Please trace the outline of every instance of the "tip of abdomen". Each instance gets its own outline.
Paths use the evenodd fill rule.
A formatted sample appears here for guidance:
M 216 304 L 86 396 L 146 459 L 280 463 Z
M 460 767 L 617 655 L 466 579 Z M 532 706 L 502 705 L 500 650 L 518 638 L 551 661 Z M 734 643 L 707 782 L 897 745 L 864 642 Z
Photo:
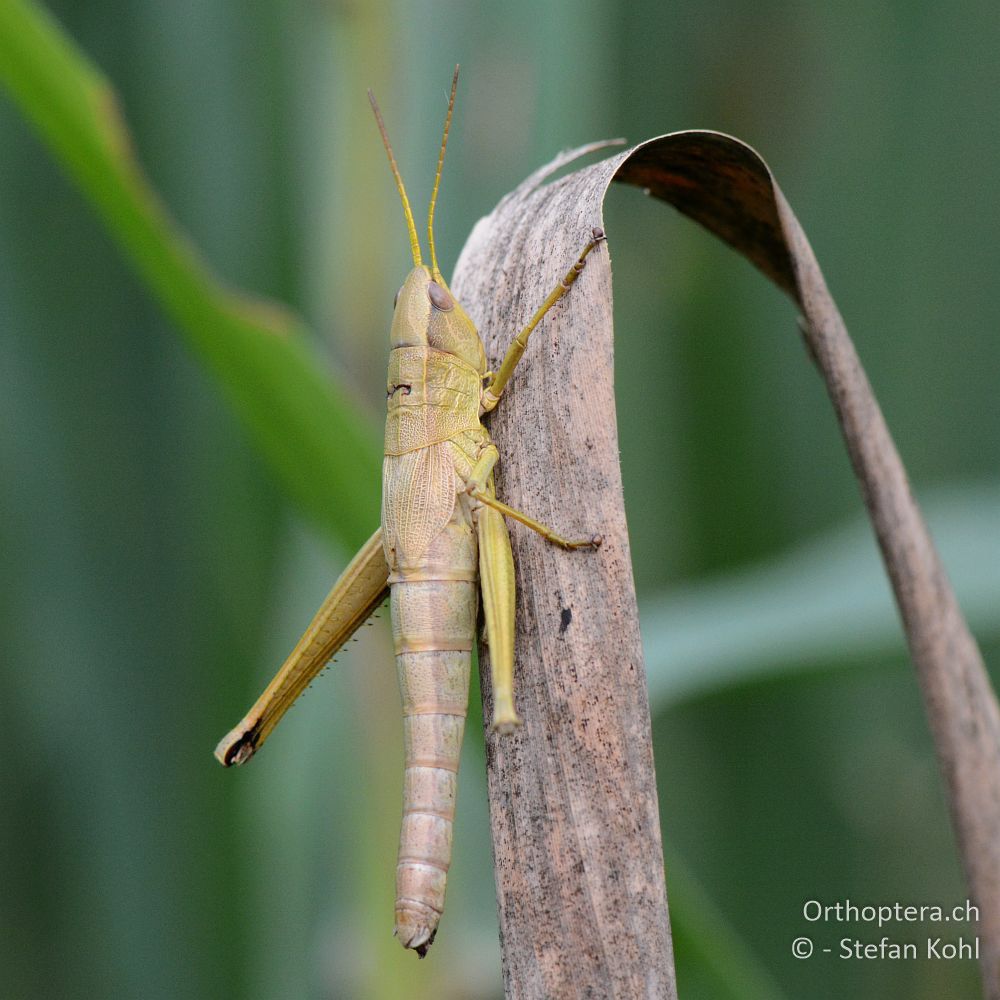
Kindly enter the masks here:
M 414 901 L 401 906 L 397 904 L 395 915 L 395 934 L 405 948 L 415 950 L 420 958 L 424 958 L 434 939 L 440 915 L 430 907 Z

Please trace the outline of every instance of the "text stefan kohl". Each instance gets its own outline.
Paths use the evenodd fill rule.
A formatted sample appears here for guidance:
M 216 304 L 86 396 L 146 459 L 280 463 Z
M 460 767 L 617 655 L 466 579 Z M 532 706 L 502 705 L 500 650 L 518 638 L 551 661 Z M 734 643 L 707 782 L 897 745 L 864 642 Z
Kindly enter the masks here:
M 948 940 L 938 937 L 929 937 L 921 944 L 914 942 L 897 942 L 883 936 L 879 942 L 867 942 L 856 939 L 842 938 L 839 945 L 839 957 L 843 959 L 880 960 L 909 960 L 918 958 L 952 960 L 979 960 L 979 937 L 966 938 L 960 937 L 955 940 Z

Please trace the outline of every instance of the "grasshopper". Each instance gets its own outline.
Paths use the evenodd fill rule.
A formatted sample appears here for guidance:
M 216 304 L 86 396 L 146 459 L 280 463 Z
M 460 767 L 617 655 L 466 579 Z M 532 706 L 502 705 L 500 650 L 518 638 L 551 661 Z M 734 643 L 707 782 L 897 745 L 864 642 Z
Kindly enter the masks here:
M 480 419 L 496 406 L 540 319 L 566 294 L 583 269 L 587 257 L 606 237 L 596 228 L 574 264 L 513 341 L 497 372 L 489 372 L 483 344 L 471 319 L 451 293 L 438 268 L 433 235 L 434 211 L 457 89 L 456 66 L 428 213 L 429 267 L 424 264 L 409 201 L 374 94 L 368 94 L 402 204 L 414 265 L 396 296 L 390 334 L 381 525 L 348 565 L 281 669 L 242 721 L 221 740 L 214 754 L 226 766 L 244 763 L 255 753 L 296 698 L 390 592 L 392 632 L 404 717 L 405 771 L 403 816 L 396 876 L 395 932 L 403 945 L 423 957 L 433 941 L 443 909 L 451 849 L 459 760 L 468 700 L 470 665 L 481 590 L 494 699 L 493 730 L 507 734 L 520 724 L 513 698 L 515 588 L 512 549 L 503 516 L 514 518 L 564 549 L 597 548 L 601 536 L 572 541 L 496 499 L 492 470 L 500 455 Z

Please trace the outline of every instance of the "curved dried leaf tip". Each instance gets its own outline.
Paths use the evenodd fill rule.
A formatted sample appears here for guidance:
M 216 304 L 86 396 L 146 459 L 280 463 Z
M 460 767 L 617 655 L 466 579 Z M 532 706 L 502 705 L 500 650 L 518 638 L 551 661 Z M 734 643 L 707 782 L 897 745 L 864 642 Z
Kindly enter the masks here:
M 642 673 L 620 484 L 613 398 L 610 270 L 600 263 L 547 324 L 550 343 L 558 343 L 558 366 L 551 351 L 535 351 L 516 380 L 517 413 L 498 409 L 490 428 L 504 457 L 497 480 L 509 502 L 524 509 L 571 511 L 585 495 L 588 512 L 607 524 L 605 558 L 563 572 L 553 554 L 515 545 L 519 588 L 536 621 L 558 623 L 562 607 L 573 607 L 574 628 L 565 635 L 519 621 L 517 661 L 546 664 L 545 677 L 529 671 L 518 677 L 526 728 L 516 747 L 498 741 L 488 757 L 505 972 L 509 993 L 530 992 L 539 982 L 550 995 L 586 990 L 635 992 L 634 970 L 643 969 L 642 990 L 673 997 L 672 975 L 654 955 L 670 953 L 659 934 L 665 926 L 666 904 L 653 885 L 660 867 L 656 809 L 629 830 L 620 829 L 620 819 L 655 801 L 644 692 L 635 686 Z M 559 263 L 601 214 L 603 198 L 612 179 L 635 185 L 673 205 L 736 249 L 793 298 L 804 317 L 803 335 L 827 386 L 897 599 L 940 762 L 970 893 L 980 910 L 981 967 L 988 998 L 1000 998 L 1000 712 L 982 657 L 965 623 L 912 493 L 899 455 L 805 235 L 762 158 L 746 144 L 718 132 L 691 131 L 661 136 L 541 188 L 553 165 L 537 171 L 476 226 L 459 260 L 452 287 L 480 323 L 491 361 L 501 356 L 511 333 L 528 319 L 518 310 L 549 287 Z M 584 956 L 595 932 L 605 944 L 602 964 L 542 962 L 535 949 L 536 940 L 560 938 L 568 954 Z M 523 872 L 554 887 L 544 912 L 532 907 Z M 572 720 L 595 717 L 595 703 L 604 722 L 600 749 Z M 652 887 L 642 905 L 611 890 L 624 882 Z M 626 881 L 607 871 L 607 858 L 624 856 L 632 873 Z M 547 834 L 532 835 L 531 817 L 543 813 L 551 818 Z M 607 813 L 600 808 L 604 788 L 619 788 Z M 551 829 L 559 830 L 560 852 L 551 852 Z M 565 928 L 579 926 L 587 933 L 566 939 Z M 574 679 L 587 675 L 586 701 Z

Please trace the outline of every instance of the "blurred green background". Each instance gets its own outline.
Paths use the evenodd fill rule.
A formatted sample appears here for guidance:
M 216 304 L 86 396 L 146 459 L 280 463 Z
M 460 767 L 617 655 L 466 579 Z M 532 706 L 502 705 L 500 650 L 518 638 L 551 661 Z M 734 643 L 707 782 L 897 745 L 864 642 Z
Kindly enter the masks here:
M 501 993 L 481 732 L 475 712 L 467 735 L 448 910 L 429 960 L 419 963 L 392 939 L 392 884 L 402 771 L 398 698 L 387 635 L 379 622 L 326 673 L 250 768 L 224 772 L 210 752 L 273 673 L 350 554 L 294 509 L 218 390 L 78 192 L 5 94 L 0 100 L 0 687 L 4 719 L 0 781 L 0 993 L 3 998 L 498 997 Z M 48 8 L 118 90 L 141 162 L 169 208 L 227 284 L 286 302 L 306 317 L 325 365 L 343 381 L 377 448 L 392 297 L 409 264 L 405 230 L 364 92 L 376 88 L 414 203 L 426 204 L 452 65 L 464 68 L 437 217 L 442 266 L 448 274 L 473 223 L 529 172 L 566 146 L 623 134 L 633 141 L 685 127 L 719 128 L 752 143 L 768 160 L 811 239 L 871 378 L 988 663 L 1000 662 L 1000 374 L 995 109 L 1000 31 L 995 5 L 697 3 L 265 1 L 57 3 Z M 625 488 L 649 668 L 662 819 L 681 997 L 935 998 L 979 995 L 974 963 L 795 961 L 789 945 L 801 933 L 834 947 L 842 935 L 878 940 L 877 928 L 805 923 L 804 900 L 959 904 L 965 893 L 916 685 L 829 403 L 797 337 L 793 307 L 746 263 L 672 211 L 627 188 L 609 194 L 606 221 L 615 273 L 616 365 Z M 900 941 L 956 930 L 920 924 L 888 929 Z

